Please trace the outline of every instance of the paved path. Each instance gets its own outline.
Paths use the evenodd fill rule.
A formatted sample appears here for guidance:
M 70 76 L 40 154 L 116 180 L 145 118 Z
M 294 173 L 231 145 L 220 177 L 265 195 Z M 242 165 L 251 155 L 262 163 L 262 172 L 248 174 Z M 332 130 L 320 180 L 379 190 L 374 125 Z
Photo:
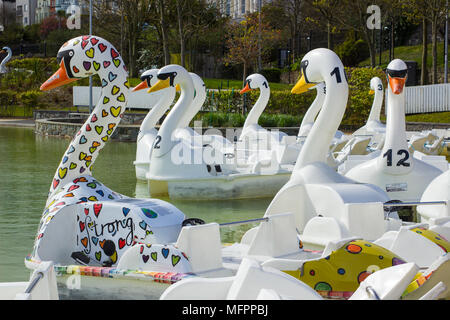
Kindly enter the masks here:
M 26 127 L 33 127 L 35 126 L 35 122 L 34 119 L 21 119 L 7 118 L 3 118 L 1 119 L 0 120 L 0 126 L 7 126 Z

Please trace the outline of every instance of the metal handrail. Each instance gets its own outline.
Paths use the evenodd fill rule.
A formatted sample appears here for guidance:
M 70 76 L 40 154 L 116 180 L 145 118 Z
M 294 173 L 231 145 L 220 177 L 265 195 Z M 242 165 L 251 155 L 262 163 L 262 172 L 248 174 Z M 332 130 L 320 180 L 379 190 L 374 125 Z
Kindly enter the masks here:
M 417 201 L 419 202 L 407 202 L 389 203 L 384 203 L 383 206 L 386 207 L 407 206 L 411 206 L 426 205 L 447 204 L 447 202 L 445 201 L 433 201 L 423 202 Z
M 25 291 L 26 294 L 30 294 L 35 287 L 38 283 L 44 276 L 45 275 L 41 272 L 38 272 L 34 278 L 33 278 L 28 286 Z
M 373 296 L 375 299 L 376 300 L 381 300 L 377 293 L 371 286 L 367 286 L 366 288 L 366 292 L 367 292 L 369 296 Z

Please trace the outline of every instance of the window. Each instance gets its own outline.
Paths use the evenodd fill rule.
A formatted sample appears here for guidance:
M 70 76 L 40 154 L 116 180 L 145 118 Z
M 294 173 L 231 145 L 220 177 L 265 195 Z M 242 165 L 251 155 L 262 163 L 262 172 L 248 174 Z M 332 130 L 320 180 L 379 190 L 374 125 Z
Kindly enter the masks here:
M 245 4 L 246 0 L 241 0 L 241 13 L 243 13 L 244 15 L 245 11 Z
M 25 17 L 24 16 L 23 25 L 28 25 L 28 19 L 29 18 Z
M 23 8 L 24 8 L 24 12 L 27 12 L 28 6 L 26 3 Z

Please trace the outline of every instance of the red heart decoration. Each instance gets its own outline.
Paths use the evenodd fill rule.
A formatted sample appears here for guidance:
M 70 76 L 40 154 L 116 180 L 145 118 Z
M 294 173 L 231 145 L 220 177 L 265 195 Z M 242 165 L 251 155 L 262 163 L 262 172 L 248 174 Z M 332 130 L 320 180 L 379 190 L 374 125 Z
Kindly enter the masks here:
M 60 180 L 56 179 L 53 179 L 53 183 L 52 183 L 54 190 L 59 184 Z
M 119 242 L 119 249 L 122 249 L 126 244 L 125 240 L 122 238 L 120 238 L 118 244 Z
M 118 57 L 119 55 L 119 53 L 115 50 L 112 48 L 111 49 L 111 55 L 113 59 Z
M 68 190 L 68 192 L 70 192 L 74 190 L 79 188 L 79 186 L 77 185 L 72 185 Z
M 80 232 L 83 232 L 85 228 L 85 224 L 81 221 L 79 223 L 80 228 Z
M 84 208 L 84 212 L 86 216 L 87 215 L 89 214 L 89 208 Z
M 87 132 L 91 131 L 91 128 L 89 124 L 87 124 L 86 127 L 86 131 L 89 131 Z
M 82 40 L 87 40 L 91 37 L 88 35 L 84 35 L 86 36 L 82 36 Z
M 104 68 L 106 68 L 112 63 L 109 61 L 104 61 L 103 64 Z
M 107 48 L 107 46 L 102 43 L 101 42 L 98 46 L 99 50 L 103 53 Z
M 75 66 L 73 66 L 73 69 L 74 73 L 78 73 L 79 71 L 79 69 Z
M 89 42 L 88 41 L 84 41 L 84 39 L 81 43 L 82 48 L 84 49 L 87 45 Z
M 94 213 L 97 218 L 102 208 L 102 204 L 95 204 L 93 205 L 94 211 Z
M 91 117 L 91 121 L 93 122 L 96 122 L 97 120 L 97 116 L 95 114 Z
M 91 38 L 90 41 L 92 44 L 92 45 L 96 45 L 99 41 L 99 40 L 95 38 Z

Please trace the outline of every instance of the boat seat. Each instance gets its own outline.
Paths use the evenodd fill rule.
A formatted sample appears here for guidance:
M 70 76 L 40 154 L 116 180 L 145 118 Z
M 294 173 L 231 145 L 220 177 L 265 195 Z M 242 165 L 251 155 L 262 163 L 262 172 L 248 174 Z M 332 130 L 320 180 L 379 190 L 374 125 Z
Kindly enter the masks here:
M 398 265 L 376 271 L 365 279 L 354 293 L 348 300 L 395 300 L 399 299 L 407 287 L 414 278 L 420 268 L 414 263 L 406 263 Z
M 196 273 L 223 268 L 221 250 L 221 242 L 219 226 L 217 223 L 211 223 L 207 224 L 190 226 L 186 226 L 182 228 L 175 245 L 177 248 L 186 254 L 192 267 L 192 271 Z

